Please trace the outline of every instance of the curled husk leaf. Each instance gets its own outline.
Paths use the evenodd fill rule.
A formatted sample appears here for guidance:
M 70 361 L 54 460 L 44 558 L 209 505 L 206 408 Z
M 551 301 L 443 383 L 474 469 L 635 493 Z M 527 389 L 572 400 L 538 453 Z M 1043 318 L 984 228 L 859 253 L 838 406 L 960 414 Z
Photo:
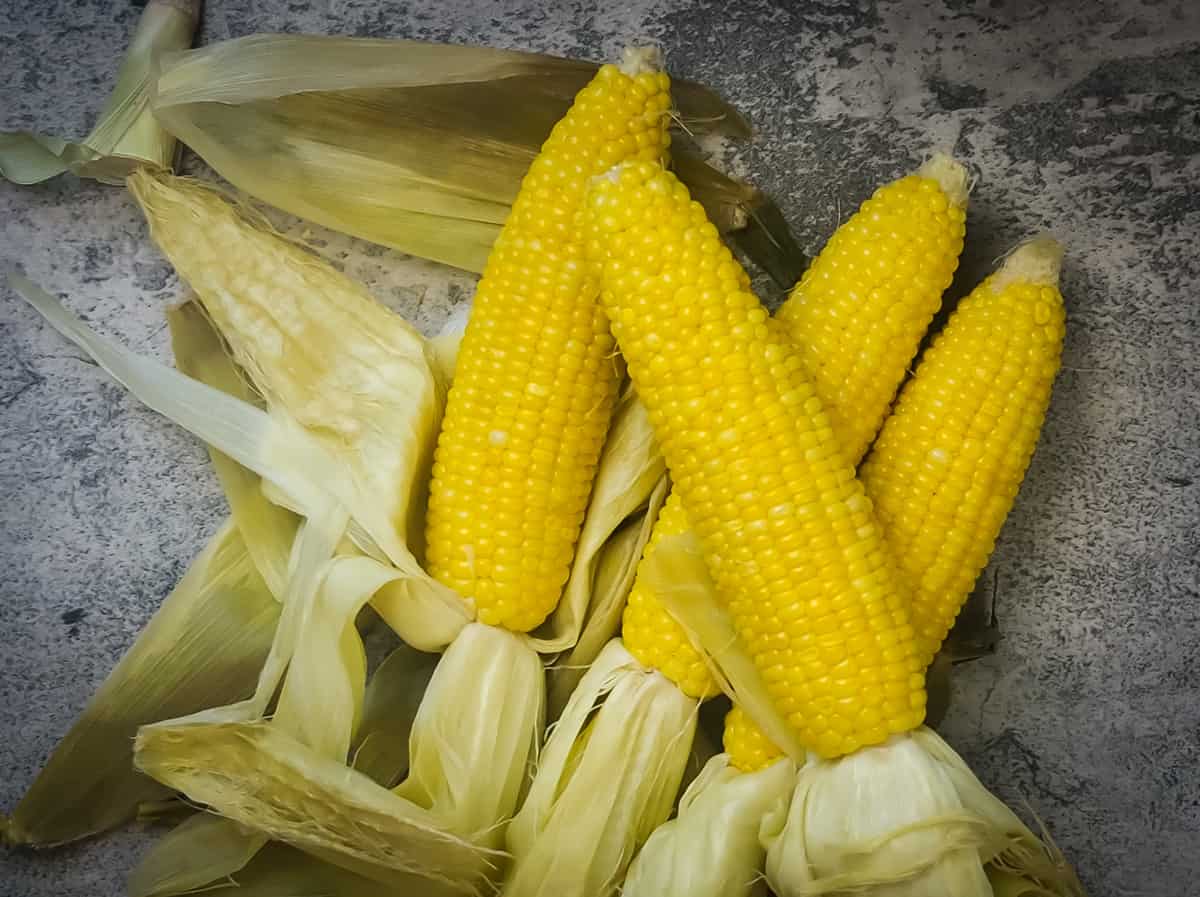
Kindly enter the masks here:
M 767 879 L 779 897 L 814 897 L 855 893 L 900 897 L 991 897 L 993 892 L 985 868 L 989 863 L 1040 885 L 1048 893 L 1065 897 L 1081 897 L 1082 891 L 1073 872 L 1057 852 L 1043 844 L 1019 819 L 978 781 L 954 751 L 930 729 L 924 727 L 836 760 L 814 760 L 799 771 L 790 809 L 782 828 L 767 834 Z
M 668 817 L 688 761 L 697 718 L 697 703 L 659 673 L 642 667 L 616 639 L 607 645 L 581 682 L 550 733 L 526 801 L 509 826 L 507 844 L 513 860 L 501 892 L 510 897 L 604 897 L 615 893 L 630 860 L 651 832 Z
M 718 754 L 709 761 L 681 798 L 676 817 L 655 830 L 634 860 L 622 889 L 622 897 L 765 897 L 767 890 L 763 873 L 766 852 L 759 833 L 765 828 L 769 830 L 785 819 L 797 772 L 791 760 L 784 758 L 761 770 L 743 773 L 730 765 L 726 754 Z
M 81 142 L 73 143 L 56 136 L 24 132 L 0 133 L 0 175 L 17 184 L 35 184 L 70 170 L 78 176 L 118 185 L 132 169 L 144 165 L 162 168 L 172 167 L 177 151 L 177 142 L 156 120 L 150 107 L 155 59 L 158 53 L 180 51 L 190 46 L 199 20 L 200 0 L 148 0 L 117 76 L 116 84 L 92 131 Z

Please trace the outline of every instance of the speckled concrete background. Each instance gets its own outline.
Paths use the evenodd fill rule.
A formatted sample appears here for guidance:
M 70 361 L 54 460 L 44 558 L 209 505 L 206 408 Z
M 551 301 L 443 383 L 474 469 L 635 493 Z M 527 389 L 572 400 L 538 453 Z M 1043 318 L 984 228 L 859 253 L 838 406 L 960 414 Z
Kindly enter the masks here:
M 1196 248 L 1200 235 L 1200 4 L 1149 0 L 938 2 L 694 4 L 673 0 L 614 0 L 610 3 L 462 0 L 441 5 L 371 0 L 209 0 L 203 40 L 282 30 L 479 42 L 602 58 L 633 37 L 660 41 L 674 73 L 708 81 L 745 110 L 759 136 L 725 160 L 778 198 L 802 243 L 813 251 L 872 185 L 911 169 L 931 147 L 953 148 L 977 170 L 959 293 L 1018 238 L 1047 227 L 1069 244 L 1064 286 L 1071 310 L 1066 355 L 1044 439 L 988 575 L 1005 637 L 996 656 L 962 668 L 946 733 L 987 783 L 1011 801 L 1028 800 L 1074 860 L 1095 897 L 1185 897 L 1200 887 L 1200 269 Z M 68 724 L 224 514 L 201 447 L 138 405 L 4 291 L 0 318 L 0 806 L 12 807 Z M 179 294 L 177 279 L 149 242 L 132 202 L 118 190 L 65 178 L 31 189 L 0 185 L 0 269 L 20 267 L 105 331 L 158 358 L 168 357 L 162 309 Z M 95 0 L 0 2 L 0 126 L 83 135 L 112 83 L 114 57 L 137 21 L 136 6 Z M 145 835 L 129 831 L 51 855 L 0 854 L 0 895 L 116 896 Z M 318 244 L 395 307 L 433 329 L 472 280 L 323 232 Z

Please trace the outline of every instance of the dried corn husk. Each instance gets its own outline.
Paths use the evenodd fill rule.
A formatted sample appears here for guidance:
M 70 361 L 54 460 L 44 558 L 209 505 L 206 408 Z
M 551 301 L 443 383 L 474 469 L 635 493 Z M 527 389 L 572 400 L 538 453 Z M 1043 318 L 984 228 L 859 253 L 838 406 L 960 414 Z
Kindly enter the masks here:
M 608 644 L 583 678 L 549 736 L 528 796 L 509 826 L 507 846 L 514 859 L 502 892 L 510 897 L 595 897 L 615 893 L 631 858 L 650 833 L 669 816 L 690 754 L 698 713 L 697 703 L 659 673 L 643 668 L 616 639 Z
M 117 76 L 116 84 L 91 133 L 77 144 L 59 137 L 26 132 L 0 133 L 0 175 L 17 184 L 35 184 L 67 171 L 117 185 L 135 167 L 146 164 L 163 168 L 172 167 L 177 149 L 176 140 L 159 125 L 149 107 L 153 63 L 156 53 L 190 48 L 200 15 L 200 0 L 148 0 Z
M 410 41 L 288 35 L 253 35 L 165 57 L 153 107 L 160 121 L 230 182 L 251 195 L 310 221 L 405 252 L 479 273 L 527 168 L 554 124 L 595 71 L 595 64 L 514 51 Z M 681 167 L 687 183 L 721 228 L 767 229 L 750 250 L 770 271 L 796 266 L 785 255 L 799 255 L 780 215 L 769 215 L 770 202 L 759 191 L 726 178 L 694 157 Z M 702 86 L 680 81 L 673 88 L 683 126 L 693 133 L 717 132 L 744 138 L 750 130 L 735 110 Z
M 655 830 L 634 860 L 622 889 L 622 897 L 765 897 L 767 889 L 763 871 L 766 858 L 759 831 L 780 824 L 787 811 L 797 772 L 791 760 L 783 758 L 766 768 L 746 774 L 730 766 L 727 755 L 720 754 L 712 758 L 681 798 L 676 817 Z
M 280 608 L 256 571 L 237 528 L 231 520 L 221 527 L 98 690 L 14 810 L 5 835 L 11 843 L 52 846 L 96 834 L 132 818 L 140 802 L 162 798 L 168 792 L 132 769 L 131 741 L 139 725 L 194 711 L 214 703 L 238 699 L 250 692 L 270 646 Z

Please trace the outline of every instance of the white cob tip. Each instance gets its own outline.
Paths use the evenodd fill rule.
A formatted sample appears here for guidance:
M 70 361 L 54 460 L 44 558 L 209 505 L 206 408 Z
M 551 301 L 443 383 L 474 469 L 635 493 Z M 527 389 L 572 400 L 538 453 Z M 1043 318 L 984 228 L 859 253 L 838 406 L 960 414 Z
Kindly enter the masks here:
M 625 47 L 619 67 L 624 74 L 632 77 L 649 72 L 657 72 L 663 69 L 663 54 L 660 48 L 655 46 L 647 46 L 643 47 Z
M 951 203 L 959 207 L 965 207 L 973 184 L 965 166 L 947 153 L 935 152 L 917 171 L 917 175 L 936 181 Z
M 1050 234 L 1040 234 L 1018 245 L 1006 258 L 993 279 L 993 285 L 998 290 L 1011 283 L 1024 282 L 1036 284 L 1058 285 L 1064 253 L 1064 246 Z

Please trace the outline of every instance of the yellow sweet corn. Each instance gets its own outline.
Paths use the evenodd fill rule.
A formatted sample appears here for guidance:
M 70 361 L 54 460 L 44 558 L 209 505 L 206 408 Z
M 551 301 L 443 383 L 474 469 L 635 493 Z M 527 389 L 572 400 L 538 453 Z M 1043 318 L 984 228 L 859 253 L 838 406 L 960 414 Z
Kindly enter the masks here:
M 960 303 L 904 388 L 861 472 L 893 554 L 913 589 L 912 617 L 924 663 L 933 658 L 991 553 L 1035 449 L 1061 359 L 1065 312 L 1057 283 L 1062 250 L 1056 242 L 1045 237 L 1019 247 L 999 270 Z
M 919 726 L 924 714 L 924 684 L 907 607 L 908 599 L 892 569 L 862 486 L 838 446 L 829 419 L 783 327 L 772 320 L 747 287 L 744 273 L 684 186 L 659 166 L 643 162 L 624 165 L 592 186 L 586 217 L 589 253 L 602 267 L 602 300 L 689 517 L 703 543 L 708 567 L 777 706 L 809 748 L 832 758 Z
M 968 182 L 966 168 L 949 157 L 938 153 L 915 173 L 881 187 L 834 234 L 776 314 L 792 338 L 847 458 L 857 463 L 877 433 L 889 405 L 953 277 L 963 245 Z
M 635 580 L 628 597 L 622 620 L 622 639 L 629 652 L 643 665 L 660 671 L 690 697 L 702 700 L 718 694 L 719 689 L 703 660 L 690 642 L 684 629 L 674 619 L 644 580 L 635 574 Z M 677 493 L 671 492 L 652 530 L 650 539 L 643 556 L 650 557 L 664 537 L 685 533 L 689 528 L 687 517 Z
M 968 177 L 964 166 L 944 154 L 937 154 L 915 173 L 881 187 L 834 234 L 777 313 L 802 358 L 846 456 L 856 464 L 870 444 L 955 271 L 963 244 Z M 623 628 L 625 645 L 642 663 L 659 669 L 692 697 L 703 698 L 717 693 L 717 686 L 684 632 L 640 576 L 630 592 Z M 682 505 L 672 493 L 652 534 L 647 556 L 664 535 L 684 533 L 688 527 Z M 739 714 L 745 726 L 754 724 Z
M 565 581 L 619 384 L 608 323 L 596 300 L 598 284 L 586 265 L 576 220 L 590 179 L 625 159 L 663 159 L 668 145 L 669 79 L 640 58 L 630 57 L 625 67 L 603 66 L 553 131 L 525 177 L 511 213 L 488 258 L 462 344 L 435 457 L 427 522 L 427 562 L 432 575 L 474 602 L 479 621 L 523 632 L 536 628 L 555 607 Z
M 753 772 L 766 767 L 782 756 L 782 752 L 743 711 L 740 707 L 734 706 L 726 715 L 724 723 L 723 746 L 732 766 L 744 772 Z

